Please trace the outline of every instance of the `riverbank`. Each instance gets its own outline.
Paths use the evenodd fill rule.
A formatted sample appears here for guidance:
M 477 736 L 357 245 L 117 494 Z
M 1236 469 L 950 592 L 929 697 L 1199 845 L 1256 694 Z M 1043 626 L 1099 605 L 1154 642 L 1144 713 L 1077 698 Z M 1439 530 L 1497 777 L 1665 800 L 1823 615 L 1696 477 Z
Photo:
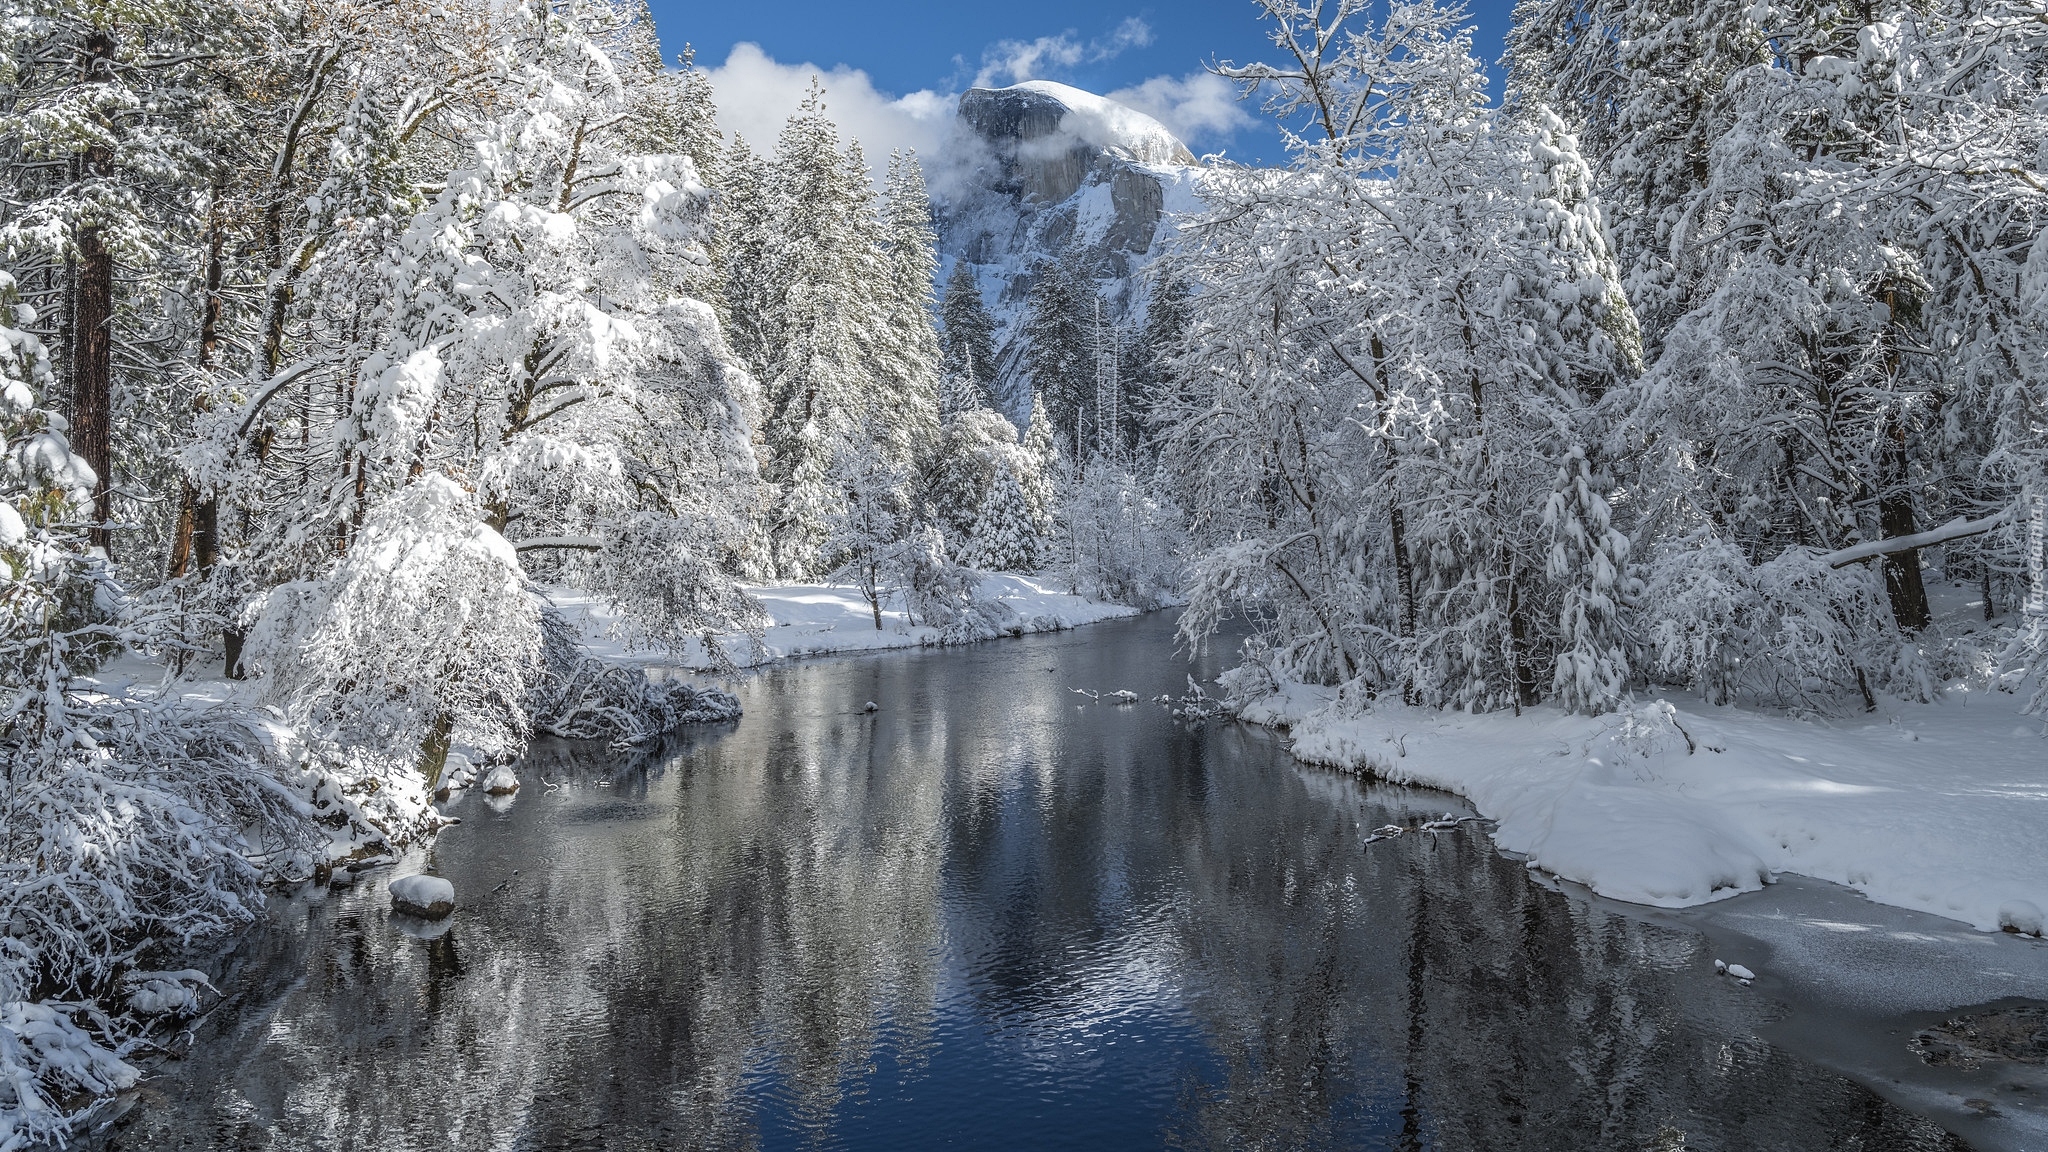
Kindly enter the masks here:
M 1586 718 L 1547 708 L 1479 715 L 1417 709 L 1380 699 L 1359 710 L 1325 690 L 1293 685 L 1243 704 L 1242 719 L 1286 730 L 1292 753 L 1303 761 L 1458 793 L 1496 824 L 1495 841 L 1540 869 L 1614 899 L 1667 908 L 1695 905 L 1762 888 L 1780 874 L 1796 874 L 1847 886 L 1878 902 L 1961 921 L 1982 932 L 2008 928 L 2039 933 L 2048 899 L 2048 752 L 2040 721 L 2019 714 L 2020 695 L 1953 690 L 1932 705 L 1889 704 L 1880 714 L 1805 720 L 1706 705 L 1696 699 L 1658 694 L 1620 713 Z
M 758 640 L 740 632 L 722 635 L 717 640 L 731 666 L 754 668 L 789 659 L 845 653 L 939 646 L 948 641 L 938 629 L 913 623 L 899 596 L 884 600 L 879 628 L 873 610 L 857 589 L 847 584 L 746 585 L 743 590 L 761 604 L 771 621 Z M 1059 631 L 1140 614 L 1140 609 L 1061 592 L 1050 582 L 1016 574 L 996 573 L 983 576 L 979 598 L 997 605 L 1008 626 L 999 634 L 1013 636 Z M 616 617 L 603 603 L 574 590 L 551 590 L 549 600 L 577 628 L 584 650 L 591 656 L 631 664 L 660 664 L 700 672 L 716 671 L 725 665 L 711 657 L 701 642 L 692 642 L 682 654 L 655 653 L 622 640 Z

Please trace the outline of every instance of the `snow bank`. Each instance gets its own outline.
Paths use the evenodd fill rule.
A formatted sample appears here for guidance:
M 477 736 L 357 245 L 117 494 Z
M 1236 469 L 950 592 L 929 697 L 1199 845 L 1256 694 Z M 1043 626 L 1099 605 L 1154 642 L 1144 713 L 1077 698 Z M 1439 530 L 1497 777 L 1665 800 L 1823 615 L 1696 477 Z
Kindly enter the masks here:
M 761 603 L 772 621 L 757 645 L 744 634 L 718 638 L 727 656 L 739 667 L 754 667 L 778 660 L 830 654 L 934 646 L 944 642 L 938 629 L 911 623 L 899 597 L 885 601 L 879 630 L 868 602 L 850 585 L 807 584 L 747 587 L 746 591 Z M 1059 631 L 1107 619 L 1137 616 L 1138 609 L 1064 593 L 1035 578 L 1008 574 L 984 575 L 979 595 L 1001 607 L 1008 635 Z M 558 610 L 579 630 L 585 651 L 597 657 L 628 662 L 648 662 L 654 655 L 621 642 L 615 616 L 591 597 L 560 590 L 550 597 Z M 707 671 L 718 667 L 701 646 L 693 643 L 677 663 L 688 670 Z
M 1291 685 L 1242 706 L 1244 719 L 1290 729 L 1294 754 L 1306 761 L 1460 793 L 1497 824 L 1496 843 L 1541 868 L 1613 898 L 1662 907 L 1693 905 L 1757 889 L 1782 872 L 1849 885 L 1876 901 L 1954 918 L 1985 932 L 2029 922 L 2026 910 L 2048 904 L 2048 742 L 2010 694 L 1950 692 L 1941 704 L 1897 706 L 1891 714 L 1830 721 L 1795 720 L 1659 697 L 1617 714 L 1590 718 L 1539 707 L 1522 715 L 1441 713 L 1377 701 L 1361 709 L 1322 690 Z

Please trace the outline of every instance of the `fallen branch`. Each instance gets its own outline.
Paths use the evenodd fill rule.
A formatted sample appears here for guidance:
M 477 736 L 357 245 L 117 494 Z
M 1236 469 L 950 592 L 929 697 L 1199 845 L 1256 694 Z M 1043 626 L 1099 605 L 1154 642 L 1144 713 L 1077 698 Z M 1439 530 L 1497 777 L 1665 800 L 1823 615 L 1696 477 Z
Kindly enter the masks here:
M 1832 568 L 1836 569 L 1878 556 L 1891 555 L 1986 533 L 2004 522 L 2009 511 L 2002 511 L 1974 520 L 1967 520 L 1960 516 L 1939 527 L 1907 536 L 1875 540 L 1830 553 L 1822 558 Z
M 513 544 L 514 550 L 520 552 L 543 549 L 588 550 L 593 551 L 602 550 L 605 544 L 601 539 L 587 537 L 541 537 L 519 541 Z

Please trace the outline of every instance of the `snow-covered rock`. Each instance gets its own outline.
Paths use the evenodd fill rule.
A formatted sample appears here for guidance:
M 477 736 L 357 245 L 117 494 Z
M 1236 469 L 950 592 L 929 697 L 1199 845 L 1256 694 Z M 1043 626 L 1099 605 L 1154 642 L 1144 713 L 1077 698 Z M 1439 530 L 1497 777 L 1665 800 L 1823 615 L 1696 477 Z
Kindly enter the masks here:
M 434 794 L 434 799 L 445 801 L 455 792 L 471 786 L 475 783 L 480 773 L 480 768 L 468 755 L 459 751 L 450 751 L 447 756 L 442 773 Z
M 1029 415 L 1030 393 L 1022 369 L 1026 320 L 1034 270 L 1041 261 L 1071 255 L 1095 274 L 1111 319 L 1129 331 L 1142 323 L 1148 298 L 1142 274 L 1171 238 L 1173 215 L 1198 210 L 1197 184 L 1203 169 L 1185 145 L 1152 117 L 1103 97 L 1058 83 L 1031 81 L 1001 89 L 972 88 L 960 98 L 958 117 L 966 147 L 954 149 L 954 165 L 933 173 L 945 276 L 959 260 L 971 266 L 998 330 L 998 396 L 1006 413 L 1021 427 Z
M 512 768 L 508 765 L 499 765 L 490 769 L 483 779 L 483 789 L 487 795 L 498 796 L 509 795 L 519 790 L 520 784 Z
M 450 915 L 454 910 L 455 892 L 452 883 L 443 878 L 427 874 L 414 874 L 391 881 L 389 889 L 394 909 L 401 913 L 428 919 L 439 919 Z
M 1998 909 L 1998 921 L 2000 929 L 2027 935 L 2042 936 L 2044 928 L 2044 916 L 2041 908 L 2030 900 L 2016 899 L 2004 902 Z

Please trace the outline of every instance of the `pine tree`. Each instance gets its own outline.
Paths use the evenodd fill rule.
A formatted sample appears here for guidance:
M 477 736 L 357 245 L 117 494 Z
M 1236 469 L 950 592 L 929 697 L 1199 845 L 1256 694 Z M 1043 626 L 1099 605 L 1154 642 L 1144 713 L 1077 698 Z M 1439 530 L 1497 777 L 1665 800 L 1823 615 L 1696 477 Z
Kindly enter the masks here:
M 1023 335 L 1027 343 L 1025 365 L 1036 394 L 1043 397 L 1055 429 L 1061 437 L 1092 436 L 1096 367 L 1094 323 L 1096 295 L 1093 284 L 1069 257 L 1039 263 L 1029 301 L 1029 315 Z
M 932 211 L 922 169 L 915 155 L 891 155 L 880 212 L 879 260 L 884 273 L 874 291 L 879 303 L 869 334 L 876 387 L 872 422 L 875 436 L 884 446 L 887 457 L 907 476 L 920 468 L 938 443 L 939 389 L 943 358 L 935 323 L 934 275 L 936 266 L 936 239 L 931 220 Z
M 974 394 L 973 401 L 994 408 L 999 404 L 995 392 L 996 355 L 993 320 L 985 307 L 973 266 L 963 259 L 957 261 L 947 283 L 942 305 L 945 353 L 944 368 L 950 375 L 966 382 Z
M 1016 470 L 1006 461 L 995 472 L 977 511 L 970 537 L 962 551 L 962 562 L 985 571 L 1031 571 L 1037 566 L 1040 540 Z
M 815 86 L 785 126 L 769 171 L 766 201 L 770 230 L 765 246 L 764 353 L 766 477 L 784 487 L 784 507 L 776 522 L 776 557 L 785 577 L 799 578 L 816 574 L 828 511 L 837 501 L 822 494 L 837 446 L 871 432 L 869 418 L 878 398 L 871 348 L 883 325 L 878 225 L 865 166 L 857 146 L 841 150 L 836 126 L 827 118 L 822 90 Z
M 1034 391 L 1031 413 L 1022 444 L 1028 464 L 1023 475 L 1024 490 L 1037 531 L 1041 537 L 1051 537 L 1057 515 L 1056 486 L 1061 467 L 1057 441 L 1042 397 Z

